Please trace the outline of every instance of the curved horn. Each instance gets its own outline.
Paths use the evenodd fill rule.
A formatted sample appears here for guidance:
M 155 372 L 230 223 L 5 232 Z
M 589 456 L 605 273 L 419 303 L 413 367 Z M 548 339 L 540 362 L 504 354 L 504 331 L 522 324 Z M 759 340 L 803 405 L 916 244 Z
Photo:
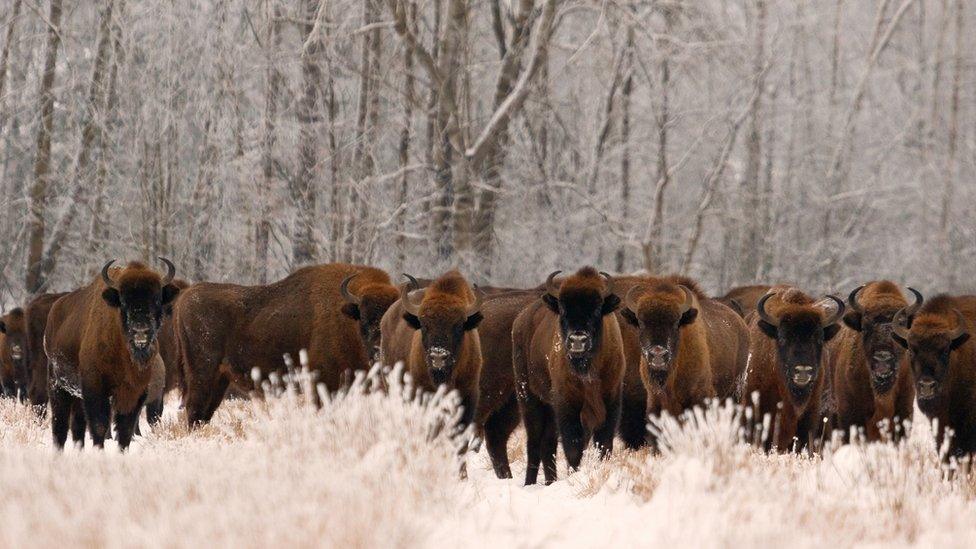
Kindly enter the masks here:
M 634 313 L 637 313 L 638 303 L 636 297 L 637 292 L 644 290 L 639 286 L 633 286 L 627 293 L 624 301 L 625 307 Z
M 167 272 L 162 281 L 160 285 L 165 286 L 172 282 L 175 276 L 176 272 L 176 268 L 174 264 L 168 259 L 164 257 L 158 257 L 158 259 L 164 263 L 167 267 Z
M 904 309 L 907 316 L 914 316 L 923 304 L 924 299 L 921 293 L 913 288 L 909 287 L 907 288 L 914 296 L 914 302 Z
M 681 307 L 679 315 L 683 315 L 685 313 L 690 310 L 694 303 L 694 295 L 688 287 L 682 285 L 677 286 L 681 289 L 685 296 L 685 300 Z
M 401 286 L 400 293 L 400 298 L 404 308 L 407 312 L 415 316 L 419 316 L 419 304 L 416 303 L 411 299 L 410 294 L 411 289 L 415 290 L 419 288 L 419 283 L 415 278 L 405 273 L 403 275 L 409 279 L 409 283 Z
M 902 339 L 907 340 L 909 335 L 909 330 L 907 326 L 907 320 L 908 316 L 906 312 L 907 306 L 897 311 L 892 320 L 892 331 Z
M 954 314 L 955 313 L 957 324 L 956 328 L 948 334 L 949 340 L 954 340 L 966 333 L 966 320 L 962 313 L 957 309 L 953 309 Z
M 852 310 L 858 313 L 863 313 L 863 309 L 860 305 L 858 301 L 858 294 L 863 290 L 865 286 L 861 285 L 853 290 L 849 295 L 848 300 L 849 305 Z
M 468 307 L 465 313 L 466 317 L 469 317 L 479 312 L 480 312 L 483 302 L 484 294 L 477 285 L 473 285 L 473 291 L 475 295 L 475 303 Z
M 355 295 L 350 292 L 348 287 L 350 282 L 360 273 L 355 273 L 348 276 L 341 282 L 340 287 L 340 292 L 343 298 L 349 303 L 357 305 L 361 304 L 361 299 Z
M 831 316 L 823 320 L 822 327 L 825 328 L 839 321 L 843 316 L 846 309 L 846 306 L 842 300 L 832 295 L 826 295 L 825 298 L 831 300 L 837 304 L 837 310 Z
M 553 271 L 547 278 L 545 284 L 546 288 L 546 292 L 551 296 L 558 299 L 559 289 L 554 283 L 554 278 L 563 271 L 560 270 Z
M 764 295 L 757 303 L 757 313 L 761 319 L 772 326 L 776 327 L 779 325 L 779 321 L 766 312 L 765 307 L 766 301 L 775 294 L 771 292 Z
M 108 287 L 118 289 L 114 281 L 108 276 L 108 271 L 111 266 L 115 261 L 114 259 L 107 262 L 103 267 L 101 271 L 101 275 L 104 282 Z
M 614 281 L 613 277 L 609 274 L 600 270 L 600 274 L 605 278 L 606 287 L 605 290 L 600 297 L 605 298 L 609 296 L 609 295 L 613 293 Z

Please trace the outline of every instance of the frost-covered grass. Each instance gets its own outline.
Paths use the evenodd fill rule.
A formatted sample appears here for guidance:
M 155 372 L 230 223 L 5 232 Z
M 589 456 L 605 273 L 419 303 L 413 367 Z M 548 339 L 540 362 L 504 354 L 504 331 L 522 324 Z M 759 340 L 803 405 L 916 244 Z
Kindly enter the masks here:
M 680 424 L 666 419 L 654 424 L 662 442 L 662 453 L 616 451 L 606 463 L 588 454 L 580 471 L 570 476 L 560 462 L 560 481 L 551 486 L 522 487 L 524 437 L 518 432 L 510 444 L 515 480 L 495 480 L 485 451 L 468 458 L 468 481 L 459 481 L 454 442 L 433 428 L 456 412 L 446 396 L 420 402 L 391 382 L 388 393 L 367 390 L 370 381 L 360 381 L 349 394 L 329 401 L 317 412 L 294 392 L 261 401 L 224 403 L 211 425 L 188 434 L 177 414 L 168 414 L 161 429 L 138 440 L 126 456 L 116 450 L 55 453 L 49 443 L 49 425 L 15 403 L 0 402 L 0 546 L 186 546 L 204 542 L 214 546 L 463 546 L 574 547 L 621 543 L 663 547 L 912 545 L 971 546 L 976 537 L 976 488 L 966 477 L 945 480 L 926 425 L 917 425 L 910 440 L 900 445 L 851 445 L 829 452 L 822 458 L 763 455 L 738 440 L 739 420 L 731 410 L 713 407 Z

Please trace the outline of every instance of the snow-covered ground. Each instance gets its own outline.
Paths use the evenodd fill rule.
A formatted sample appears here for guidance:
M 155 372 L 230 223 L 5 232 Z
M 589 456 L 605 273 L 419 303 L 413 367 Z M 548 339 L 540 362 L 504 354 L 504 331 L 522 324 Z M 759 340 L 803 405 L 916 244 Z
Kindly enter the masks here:
M 960 477 L 944 481 L 925 425 L 917 426 L 907 445 L 847 446 L 822 458 L 761 455 L 737 441 L 737 423 L 729 410 L 709 409 L 681 428 L 669 421 L 658 426 L 667 445 L 660 456 L 618 450 L 607 463 L 587 456 L 580 471 L 569 476 L 561 463 L 560 481 L 550 486 L 523 487 L 520 480 L 495 480 L 485 451 L 468 458 L 468 480 L 459 480 L 453 444 L 430 427 L 452 411 L 447 398 L 424 404 L 405 397 L 394 387 L 393 395 L 356 391 L 315 411 L 289 396 L 257 402 L 226 402 L 210 425 L 189 434 L 172 405 L 158 430 L 138 440 L 125 456 L 111 446 L 104 452 L 72 449 L 59 456 L 51 447 L 49 424 L 9 400 L 0 402 L 0 547 L 132 546 L 342 546 L 591 547 L 622 543 L 656 547 L 792 546 L 797 547 L 891 546 L 972 547 L 976 542 L 976 484 Z M 524 473 L 524 438 L 518 433 L 509 446 L 516 478 Z

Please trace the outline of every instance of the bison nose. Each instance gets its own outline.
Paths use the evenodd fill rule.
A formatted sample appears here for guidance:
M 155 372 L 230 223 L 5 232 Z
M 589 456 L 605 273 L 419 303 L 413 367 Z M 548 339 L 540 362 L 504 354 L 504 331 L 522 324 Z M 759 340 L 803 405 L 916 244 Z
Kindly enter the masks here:
M 926 377 L 927 378 L 922 378 L 917 382 L 918 390 L 918 397 L 921 399 L 929 399 L 935 396 L 937 383 L 934 379 Z
M 451 353 L 442 347 L 433 347 L 428 352 L 428 356 L 432 367 L 436 369 L 442 369 L 446 366 L 446 362 Z
M 568 335 L 568 350 L 572 353 L 580 353 L 586 351 L 589 343 L 589 335 L 583 332 L 574 332 Z
M 893 353 L 889 351 L 885 350 L 877 350 L 873 355 L 874 359 L 879 362 L 887 362 L 891 361 L 894 357 Z
M 671 355 L 670 350 L 663 346 L 659 345 L 655 345 L 645 350 L 645 358 L 652 367 L 659 368 L 666 367 Z
M 149 343 L 152 330 L 150 326 L 146 324 L 139 323 L 132 326 L 132 340 L 137 346 L 144 347 Z
M 22 358 L 22 348 L 18 345 L 13 345 L 11 348 L 11 355 L 14 360 L 18 360 Z
M 794 368 L 792 379 L 794 384 L 800 387 L 804 387 L 810 383 L 813 379 L 813 367 L 806 365 L 799 365 Z

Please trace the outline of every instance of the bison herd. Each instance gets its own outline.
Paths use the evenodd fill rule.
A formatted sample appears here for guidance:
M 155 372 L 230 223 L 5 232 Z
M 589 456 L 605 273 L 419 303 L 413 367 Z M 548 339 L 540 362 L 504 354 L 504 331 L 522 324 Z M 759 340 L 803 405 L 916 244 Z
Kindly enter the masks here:
M 976 317 L 976 297 L 940 295 L 926 301 L 918 291 L 885 281 L 870 282 L 853 290 L 845 301 L 830 295 L 818 299 L 790 285 L 740 287 L 716 299 L 705 294 L 694 280 L 680 276 L 614 276 L 586 266 L 571 274 L 554 272 L 532 289 L 477 287 L 456 270 L 427 281 L 408 276 L 398 285 L 382 270 L 360 265 L 332 264 L 304 267 L 278 282 L 260 286 L 182 282 L 171 262 L 161 257 L 164 275 L 137 261 L 116 267 L 111 260 L 89 284 L 72 292 L 42 295 L 0 317 L 0 382 L 4 394 L 50 412 L 54 443 L 62 449 L 70 432 L 76 444 L 84 444 L 86 430 L 97 447 L 113 432 L 122 450 L 130 444 L 144 407 L 151 426 L 159 422 L 165 392 L 179 390 L 190 428 L 209 421 L 227 393 L 255 392 L 255 379 L 285 370 L 284 356 L 306 351 L 310 370 L 330 393 L 341 389 L 355 372 L 376 363 L 402 363 L 416 387 L 433 392 L 443 386 L 458 393 L 462 408 L 458 428 L 472 427 L 484 441 L 498 478 L 512 477 L 506 443 L 520 422 L 526 430 L 526 484 L 536 483 L 540 466 L 547 484 L 556 479 L 556 452 L 560 441 L 569 467 L 576 469 L 591 442 L 602 458 L 611 454 L 616 436 L 630 449 L 658 444 L 647 428 L 648 416 L 666 413 L 676 417 L 711 400 L 734 401 L 750 411 L 745 433 L 763 432 L 755 441 L 769 451 L 814 451 L 834 429 L 845 438 L 858 431 L 871 441 L 903 437 L 915 404 L 928 418 L 937 420 L 936 443 L 947 442 L 947 457 L 976 453 L 976 350 L 969 340 Z

